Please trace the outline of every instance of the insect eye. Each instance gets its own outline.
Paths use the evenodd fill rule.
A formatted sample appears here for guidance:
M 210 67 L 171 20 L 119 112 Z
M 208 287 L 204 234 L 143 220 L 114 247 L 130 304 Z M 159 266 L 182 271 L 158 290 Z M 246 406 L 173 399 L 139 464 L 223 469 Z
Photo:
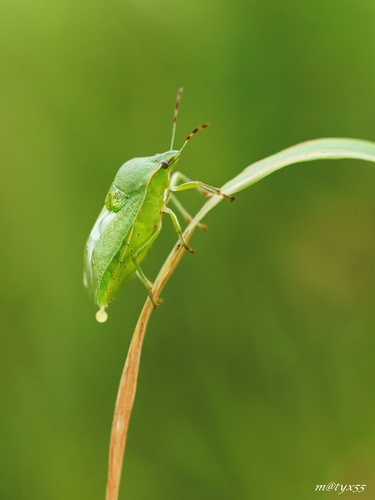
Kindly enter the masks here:
M 169 163 L 165 160 L 162 160 L 160 163 L 163 168 L 166 169 L 169 167 Z

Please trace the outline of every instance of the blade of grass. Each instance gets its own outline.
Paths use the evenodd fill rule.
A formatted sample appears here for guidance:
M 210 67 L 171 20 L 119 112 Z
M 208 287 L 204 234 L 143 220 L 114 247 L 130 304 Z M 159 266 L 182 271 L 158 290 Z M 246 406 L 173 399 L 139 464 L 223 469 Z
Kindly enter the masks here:
M 236 193 L 248 187 L 274 172 L 284 167 L 292 164 L 316 160 L 333 159 L 357 159 L 375 162 L 375 143 L 356 139 L 328 138 L 323 138 L 304 142 L 291 147 L 257 162 L 246 168 L 238 175 L 225 184 L 221 189 L 225 192 L 232 194 Z
M 246 188 L 279 169 L 292 164 L 321 159 L 342 159 L 349 158 L 375 162 L 375 143 L 360 140 L 333 138 L 331 139 L 320 139 L 304 142 L 259 161 L 251 165 L 221 187 L 222 192 L 232 195 Z M 138 320 L 132 339 L 121 378 L 116 402 L 111 434 L 106 500 L 117 500 L 118 496 L 122 466 L 130 418 L 135 396 L 142 345 L 149 319 L 153 309 L 151 301 L 147 298 Z M 153 285 L 153 294 L 155 298 L 159 296 L 182 256 L 184 249 L 178 242 L 173 248 L 162 267 Z M 194 230 L 207 213 L 224 198 L 215 195 L 206 202 L 184 231 L 184 238 L 188 243 Z

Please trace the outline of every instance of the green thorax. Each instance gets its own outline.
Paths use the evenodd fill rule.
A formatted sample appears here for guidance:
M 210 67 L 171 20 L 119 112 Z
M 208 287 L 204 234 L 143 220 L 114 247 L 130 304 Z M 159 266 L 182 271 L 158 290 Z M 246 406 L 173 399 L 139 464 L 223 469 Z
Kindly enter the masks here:
M 106 207 L 111 211 L 118 212 L 125 204 L 130 195 L 146 193 L 150 180 L 155 176 L 162 178 L 169 177 L 172 169 L 179 159 L 179 151 L 172 150 L 167 152 L 155 155 L 151 157 L 139 158 L 135 158 L 128 161 L 120 168 L 108 192 L 105 202 Z M 167 169 L 161 162 L 168 162 L 169 165 Z

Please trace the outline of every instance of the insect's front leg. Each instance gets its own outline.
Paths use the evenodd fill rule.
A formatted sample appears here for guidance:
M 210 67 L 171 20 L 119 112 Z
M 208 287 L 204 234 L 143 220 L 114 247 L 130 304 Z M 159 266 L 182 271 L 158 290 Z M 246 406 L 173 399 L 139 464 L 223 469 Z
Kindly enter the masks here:
M 180 180 L 182 183 L 191 182 L 192 182 L 192 179 L 191 179 L 187 176 L 181 172 L 177 171 L 172 174 L 171 179 L 171 184 L 170 188 L 173 192 L 180 184 L 181 186 Z M 200 187 L 196 189 L 201 195 L 205 197 L 208 197 L 213 196 L 208 191 L 203 189 Z
M 181 227 L 179 223 L 178 219 L 175 213 L 170 209 L 166 206 L 162 209 L 164 213 L 168 213 L 170 216 L 175 230 L 178 236 L 182 246 L 191 253 L 194 253 L 194 249 L 193 249 L 188 245 L 183 236 Z
M 229 199 L 233 202 L 235 198 L 232 196 L 222 192 L 219 188 L 214 187 L 200 181 L 193 181 L 180 172 L 175 172 L 172 176 L 170 190 L 174 192 L 182 191 L 190 189 L 196 189 L 205 196 L 209 196 L 215 194 Z M 186 181 L 181 184 L 177 184 L 179 179 Z

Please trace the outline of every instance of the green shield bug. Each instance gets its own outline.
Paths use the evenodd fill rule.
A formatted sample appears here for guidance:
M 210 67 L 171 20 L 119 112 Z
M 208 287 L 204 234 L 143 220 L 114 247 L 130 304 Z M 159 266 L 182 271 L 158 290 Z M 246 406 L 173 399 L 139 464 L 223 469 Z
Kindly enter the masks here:
M 137 276 L 146 288 L 154 307 L 158 306 L 152 294 L 152 285 L 143 272 L 140 265 L 151 246 L 160 233 L 164 214 L 170 216 L 181 245 L 188 251 L 193 252 L 184 239 L 177 216 L 167 205 L 170 200 L 174 202 L 176 207 L 187 221 L 192 218 L 172 193 L 189 189 L 197 189 L 207 195 L 216 194 L 233 200 L 233 197 L 222 193 L 219 189 L 199 181 L 192 181 L 179 172 L 172 172 L 189 140 L 200 130 L 209 126 L 205 124 L 193 130 L 186 139 L 180 150 L 173 149 L 179 104 L 182 94 L 182 89 L 178 90 L 174 111 L 171 147 L 169 151 L 149 157 L 135 158 L 128 161 L 120 168 L 105 198 L 105 204 L 90 234 L 85 248 L 84 265 L 84 285 L 90 290 L 99 309 L 96 314 L 97 321 L 105 322 L 107 318 L 106 308 L 133 275 Z

